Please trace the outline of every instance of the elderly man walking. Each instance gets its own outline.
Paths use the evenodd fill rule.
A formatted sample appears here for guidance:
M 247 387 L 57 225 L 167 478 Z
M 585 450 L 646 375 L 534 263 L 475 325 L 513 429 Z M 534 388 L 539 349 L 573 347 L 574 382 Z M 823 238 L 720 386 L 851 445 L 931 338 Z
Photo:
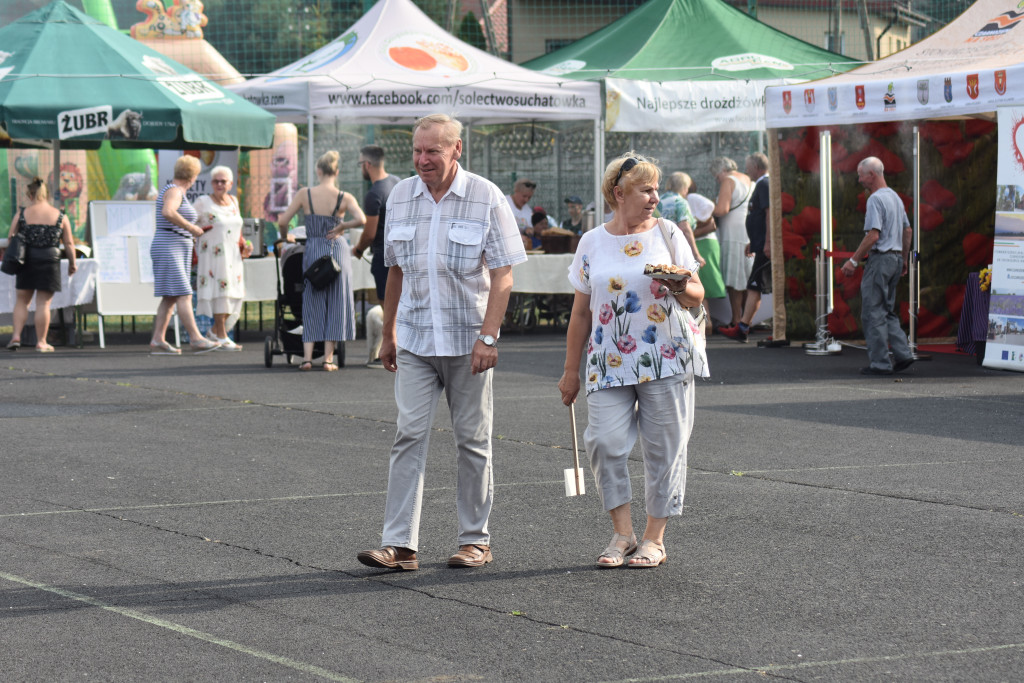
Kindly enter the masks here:
M 417 120 L 413 128 L 413 162 L 418 175 L 397 183 L 388 199 L 385 233 L 385 263 L 389 268 L 384 307 L 384 327 L 380 357 L 386 370 L 396 372 L 395 393 L 398 410 L 397 433 L 391 453 L 382 548 L 360 552 L 357 559 L 367 566 L 407 570 L 418 569 L 419 529 L 428 441 L 438 401 L 443 390 L 449 405 L 457 449 L 457 487 L 458 551 L 447 560 L 450 567 L 478 567 L 492 561 L 488 523 L 493 497 L 491 454 L 492 426 L 492 371 L 498 360 L 498 333 L 512 287 L 512 266 L 527 260 L 516 223 L 503 193 L 492 182 L 464 170 L 458 162 L 462 151 L 461 122 L 439 113 Z
M 869 193 L 865 218 L 865 236 L 853 255 L 841 268 L 844 275 L 852 276 L 858 266 L 867 259 L 861 284 L 862 306 L 862 322 L 870 364 L 859 371 L 865 375 L 888 375 L 907 369 L 915 360 L 895 309 L 897 287 L 901 276 L 908 272 L 912 232 L 902 201 L 895 191 L 888 187 L 884 177 L 884 166 L 879 158 L 869 157 L 862 160 L 857 167 L 859 181 Z

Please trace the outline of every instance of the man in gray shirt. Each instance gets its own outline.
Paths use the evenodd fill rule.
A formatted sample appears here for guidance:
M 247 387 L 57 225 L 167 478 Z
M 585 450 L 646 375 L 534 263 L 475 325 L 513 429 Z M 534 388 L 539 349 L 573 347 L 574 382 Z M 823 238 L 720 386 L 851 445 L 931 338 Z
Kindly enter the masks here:
M 840 268 L 845 276 L 852 276 L 863 260 L 865 269 L 861 283 L 862 309 L 862 322 L 870 364 L 859 371 L 866 375 L 888 375 L 907 369 L 915 360 L 895 309 L 897 287 L 901 276 L 908 272 L 912 231 L 902 202 L 897 193 L 886 185 L 883 163 L 877 157 L 867 157 L 858 164 L 858 180 L 869 192 L 865 220 L 865 236 L 852 257 Z

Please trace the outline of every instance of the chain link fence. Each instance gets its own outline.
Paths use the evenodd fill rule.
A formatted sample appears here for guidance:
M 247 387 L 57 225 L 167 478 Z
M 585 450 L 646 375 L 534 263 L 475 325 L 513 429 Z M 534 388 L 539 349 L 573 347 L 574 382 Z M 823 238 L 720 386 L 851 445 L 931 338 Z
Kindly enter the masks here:
M 244 77 L 263 74 L 295 62 L 340 35 L 374 5 L 368 0 L 203 0 L 202 4 L 191 0 L 67 0 L 72 5 L 128 33 L 139 34 L 157 28 L 171 35 L 185 32 L 191 11 L 201 7 L 207 23 L 200 25 L 203 36 Z M 559 48 L 614 21 L 642 4 L 644 0 L 413 0 L 435 22 L 467 43 L 518 63 Z M 539 184 L 533 201 L 558 219 L 564 217 L 564 197 L 576 195 L 593 202 L 594 131 L 591 122 L 574 124 L 521 124 L 491 127 L 469 127 L 464 161 L 468 168 L 493 180 L 508 193 L 518 177 L 529 177 Z M 967 0 L 921 0 L 901 2 L 870 2 L 866 0 L 727 0 L 730 4 L 783 31 L 817 45 L 858 57 L 872 43 L 881 55 L 929 35 L 955 17 L 970 4 Z M 740 165 L 747 154 L 764 149 L 761 136 L 753 133 L 665 134 L 649 133 L 607 134 L 605 152 L 607 160 L 632 149 L 659 159 L 665 174 L 682 169 L 693 177 L 700 193 L 713 196 L 716 189 L 707 167 L 715 156 L 731 156 Z M 330 149 L 338 149 L 343 161 L 340 183 L 351 191 L 364 186 L 355 164 L 360 146 L 373 142 L 386 148 L 389 170 L 402 177 L 412 174 L 409 127 L 353 126 L 337 122 L 317 125 L 314 137 L 315 157 Z M 4 0 L 0 5 L 0 23 L 7 23 L 41 6 L 45 0 Z M 299 169 L 308 169 L 306 144 L 299 144 Z

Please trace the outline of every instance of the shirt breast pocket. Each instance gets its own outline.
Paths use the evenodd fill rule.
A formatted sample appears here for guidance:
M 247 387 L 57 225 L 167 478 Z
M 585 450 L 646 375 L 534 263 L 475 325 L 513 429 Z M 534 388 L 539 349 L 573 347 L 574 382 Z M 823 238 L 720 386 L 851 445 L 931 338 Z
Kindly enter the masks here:
M 446 247 L 446 265 L 449 271 L 464 277 L 473 275 L 481 271 L 484 232 L 485 230 L 483 222 L 477 222 L 462 221 L 452 223 L 449 229 Z
M 404 270 L 408 270 L 413 261 L 414 253 L 415 224 L 396 224 L 388 227 L 386 239 L 386 251 L 391 251 L 399 267 Z

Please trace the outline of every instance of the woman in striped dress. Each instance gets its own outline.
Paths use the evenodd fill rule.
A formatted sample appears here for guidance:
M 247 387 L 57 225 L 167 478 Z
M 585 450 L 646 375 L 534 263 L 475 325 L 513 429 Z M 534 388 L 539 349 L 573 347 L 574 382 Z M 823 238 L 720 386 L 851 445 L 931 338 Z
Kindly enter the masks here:
M 153 268 L 155 296 L 161 297 L 154 322 L 153 336 L 150 343 L 151 353 L 159 355 L 178 355 L 181 350 L 169 344 L 165 339 L 172 311 L 177 307 L 178 316 L 189 335 L 191 349 L 198 354 L 216 349 L 220 345 L 205 338 L 197 328 L 192 309 L 192 292 L 190 276 L 194 238 L 204 233 L 195 223 L 199 216 L 186 197 L 186 192 L 193 184 L 201 168 L 199 160 L 191 156 L 183 156 L 175 163 L 173 180 L 161 191 L 156 203 L 156 229 L 150 252 Z
M 333 362 L 335 343 L 355 338 L 354 302 L 351 281 L 351 247 L 342 234 L 345 230 L 362 226 L 365 222 L 365 216 L 353 195 L 336 189 L 339 154 L 335 151 L 328 151 L 317 162 L 316 169 L 319 182 L 316 187 L 300 189 L 286 211 L 279 216 L 278 225 L 282 239 L 294 243 L 294 237 L 288 233 L 288 224 L 300 208 L 305 215 L 306 242 L 303 257 L 303 271 L 321 257 L 330 253 L 341 267 L 341 273 L 325 289 L 317 290 L 307 282 L 303 290 L 302 313 L 304 354 L 299 369 L 309 371 L 312 367 L 314 342 L 324 341 L 324 371 L 335 371 L 339 367 Z M 341 220 L 348 213 L 350 220 Z

